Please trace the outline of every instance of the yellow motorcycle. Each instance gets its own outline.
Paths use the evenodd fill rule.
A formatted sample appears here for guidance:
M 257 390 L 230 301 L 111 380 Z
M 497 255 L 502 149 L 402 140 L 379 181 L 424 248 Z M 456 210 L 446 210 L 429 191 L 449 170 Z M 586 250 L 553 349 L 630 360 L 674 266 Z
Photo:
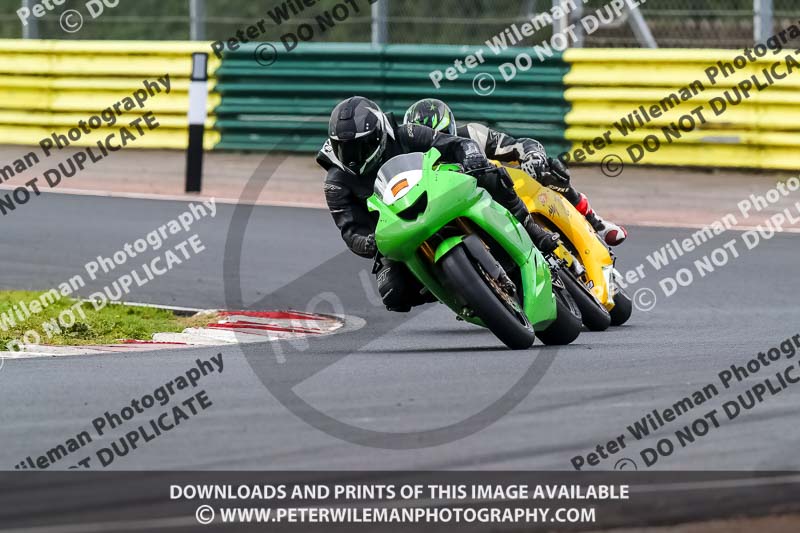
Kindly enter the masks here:
M 560 244 L 553 254 L 563 263 L 561 278 L 581 311 L 584 325 L 592 331 L 603 331 L 611 325 L 619 326 L 627 322 L 632 312 L 632 300 L 616 281 L 615 256 L 608 246 L 603 242 L 585 218 L 561 195 L 542 185 L 522 170 L 512 166 L 505 166 L 513 180 L 516 191 L 525 203 L 535 220 L 543 227 L 560 235 Z

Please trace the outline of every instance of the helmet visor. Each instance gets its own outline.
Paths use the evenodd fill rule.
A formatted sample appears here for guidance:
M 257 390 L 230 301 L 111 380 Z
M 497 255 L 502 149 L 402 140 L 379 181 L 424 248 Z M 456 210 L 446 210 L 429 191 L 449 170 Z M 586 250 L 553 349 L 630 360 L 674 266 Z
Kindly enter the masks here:
M 375 128 L 364 136 L 349 140 L 331 140 L 332 147 L 337 158 L 349 169 L 357 174 L 361 174 L 367 166 L 370 163 L 380 155 L 379 152 L 382 146 L 383 136 L 379 128 Z

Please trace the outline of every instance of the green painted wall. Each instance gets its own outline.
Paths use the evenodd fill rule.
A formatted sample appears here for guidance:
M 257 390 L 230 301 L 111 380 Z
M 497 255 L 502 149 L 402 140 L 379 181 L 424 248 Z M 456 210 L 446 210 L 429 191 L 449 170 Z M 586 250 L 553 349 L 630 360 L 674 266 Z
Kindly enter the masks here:
M 269 45 L 254 43 L 225 54 L 221 67 L 216 71 L 217 91 L 222 95 L 221 104 L 216 110 L 217 128 L 223 137 L 217 149 L 248 150 L 283 149 L 297 151 L 317 151 L 325 139 L 328 116 L 338 101 L 357 94 L 373 99 L 387 112 L 393 112 L 401 118 L 406 108 L 416 100 L 427 97 L 439 98 L 450 104 L 459 122 L 482 122 L 516 136 L 530 136 L 541 140 L 551 152 L 558 153 L 570 147 L 565 138 L 565 116 L 570 107 L 564 97 L 564 76 L 569 68 L 559 55 L 543 63 L 535 62 L 532 69 L 518 74 L 511 82 L 505 82 L 498 71 L 499 65 L 514 60 L 516 53 L 506 52 L 496 55 L 484 52 L 485 62 L 452 81 L 443 80 L 438 90 L 430 79 L 430 72 L 451 67 L 456 59 L 463 59 L 474 50 L 468 47 L 391 45 L 377 49 L 368 45 L 302 43 L 293 51 L 287 53 L 280 43 L 276 43 L 277 59 L 269 64 L 276 57 Z M 491 74 L 496 80 L 496 88 L 490 96 L 480 96 L 474 89 L 474 78 L 480 74 Z M 257 46 L 264 53 L 256 60 Z M 491 87 L 488 78 L 483 81 L 483 87 Z

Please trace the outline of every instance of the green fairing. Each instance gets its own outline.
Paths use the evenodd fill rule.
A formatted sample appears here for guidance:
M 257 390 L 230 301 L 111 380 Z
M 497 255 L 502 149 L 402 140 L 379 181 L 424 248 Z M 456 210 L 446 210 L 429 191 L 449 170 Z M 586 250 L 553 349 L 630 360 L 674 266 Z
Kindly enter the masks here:
M 556 307 L 549 266 L 519 222 L 504 208 L 494 201 L 486 191 L 478 187 L 475 178 L 461 173 L 457 165 L 435 165 L 441 154 L 434 148 L 424 156 L 421 180 L 392 205 L 387 205 L 377 193 L 367 200 L 369 211 L 380 213 L 376 229 L 376 241 L 381 254 L 390 259 L 405 263 L 413 274 L 442 302 L 460 316 L 463 311 L 455 295 L 442 285 L 430 263 L 419 250 L 423 243 L 457 218 L 464 218 L 481 228 L 505 249 L 514 262 L 520 267 L 524 299 L 523 308 L 535 330 L 539 331 L 548 327 L 556 318 Z M 405 220 L 397 214 L 413 206 L 423 194 L 427 194 L 427 209 L 415 220 Z M 448 237 L 437 246 L 434 255 L 436 264 L 463 240 L 464 236 Z M 471 322 L 482 325 L 479 319 L 462 317 Z

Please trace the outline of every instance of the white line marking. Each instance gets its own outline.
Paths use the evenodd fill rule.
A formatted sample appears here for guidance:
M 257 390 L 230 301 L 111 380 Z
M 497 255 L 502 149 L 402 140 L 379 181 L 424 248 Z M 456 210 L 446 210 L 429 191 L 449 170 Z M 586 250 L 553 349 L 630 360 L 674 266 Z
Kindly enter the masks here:
M 207 313 L 216 313 L 221 311 L 219 310 L 212 310 L 201 308 L 195 308 L 165 305 L 134 302 L 126 302 L 109 301 L 108 305 L 119 305 L 135 307 L 142 307 L 166 310 L 177 312 L 190 313 L 198 313 L 202 312 Z M 83 299 L 82 302 L 93 303 L 93 300 Z
M 42 191 L 42 194 L 58 194 L 84 196 L 117 198 L 183 202 L 188 203 L 214 199 L 216 203 L 226 205 L 242 205 L 288 207 L 308 209 L 326 209 L 322 203 L 311 202 L 279 201 L 275 200 L 262 202 L 258 201 L 242 201 L 230 198 L 221 198 L 217 196 L 199 194 L 195 195 L 186 194 L 182 195 L 178 194 L 138 193 L 132 192 L 121 192 L 98 190 L 63 188 Z M 18 188 L 1 185 L 0 191 L 12 191 Z
M 156 530 L 191 527 L 199 525 L 193 517 L 175 517 L 150 520 L 105 522 L 99 522 L 73 525 L 69 524 L 26 528 L 4 529 L 0 530 L 4 533 L 103 533 L 110 531 L 127 531 Z
M 623 220 L 620 223 L 632 226 L 648 227 L 669 228 L 694 229 L 703 229 L 711 226 L 709 224 L 702 224 L 673 222 L 667 223 L 656 221 L 647 221 L 627 222 Z M 742 231 L 740 232 L 757 230 L 759 226 L 740 226 L 731 227 L 729 231 Z M 792 227 L 788 227 L 777 233 L 800 233 L 800 228 Z
M 752 478 L 725 480 L 715 480 L 692 482 L 658 484 L 644 485 L 635 485 L 637 492 L 669 492 L 712 489 L 720 489 L 746 487 L 754 487 L 775 485 L 792 484 L 800 483 L 800 475 L 788 475 L 762 478 Z
M 81 189 L 59 188 L 41 192 L 45 193 L 85 196 L 147 200 L 181 202 L 189 203 L 198 201 L 214 199 L 217 203 L 225 205 L 241 205 L 275 207 L 285 207 L 305 209 L 325 209 L 323 203 L 273 200 L 263 201 L 240 201 L 239 199 L 221 198 L 217 196 L 196 195 L 176 195 L 164 194 L 103 191 Z M 710 224 L 654 221 L 632 221 L 620 218 L 619 223 L 633 226 L 667 228 L 704 229 Z M 756 230 L 758 226 L 741 226 L 730 229 L 733 231 L 747 231 Z M 784 228 L 783 233 L 800 233 L 800 228 Z M 11 191 L 17 188 L 0 185 L 0 191 Z
M 286 341 L 307 337 L 322 337 L 337 334 L 347 333 L 361 329 L 366 325 L 366 321 L 359 317 L 348 315 L 334 317 L 327 317 L 328 328 L 312 333 L 255 330 L 244 325 L 233 326 L 229 329 L 215 328 L 186 328 L 183 333 L 157 333 L 152 337 L 155 344 L 141 343 L 87 346 L 25 346 L 25 352 L 0 352 L 0 359 L 15 360 L 92 355 L 107 355 L 121 353 L 153 352 L 163 350 L 177 350 L 215 346 L 230 346 L 243 343 L 252 344 Z M 271 322 L 278 327 L 290 328 L 307 322 L 293 319 L 275 319 Z M 219 323 L 224 324 L 229 317 L 224 317 Z M 316 321 L 312 323 L 319 326 L 320 322 Z

